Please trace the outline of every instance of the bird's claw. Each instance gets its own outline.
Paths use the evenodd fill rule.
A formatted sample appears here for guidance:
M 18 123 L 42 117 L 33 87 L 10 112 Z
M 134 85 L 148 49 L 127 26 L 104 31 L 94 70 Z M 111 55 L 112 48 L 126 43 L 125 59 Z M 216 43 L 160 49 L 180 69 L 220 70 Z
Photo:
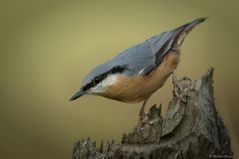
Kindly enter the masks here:
M 172 81 L 174 89 L 173 90 L 173 95 L 179 97 L 180 97 L 180 93 L 181 95 L 183 91 L 184 90 L 182 85 L 180 85 L 180 82 L 184 80 L 188 80 L 191 81 L 191 79 L 190 78 L 185 76 L 179 79 L 177 79 L 176 75 L 176 71 L 174 70 L 172 74 Z
M 187 85 L 192 81 L 190 78 L 185 76 L 179 79 L 176 78 L 176 74 L 175 71 L 173 71 L 172 76 L 173 87 L 174 87 L 173 91 L 173 95 L 179 98 L 183 101 L 185 102 L 186 100 L 186 98 L 188 90 L 186 86 Z
M 145 124 L 146 123 L 147 123 L 148 114 L 147 111 L 146 113 L 144 109 L 147 102 L 149 98 L 144 101 L 139 113 L 139 117 L 138 124 L 136 128 L 138 129 L 142 128 Z
M 178 83 L 179 83 L 179 80 L 177 79 L 175 69 L 172 74 L 172 78 L 173 88 L 173 95 L 179 97 L 179 90 L 181 93 L 182 89 Z

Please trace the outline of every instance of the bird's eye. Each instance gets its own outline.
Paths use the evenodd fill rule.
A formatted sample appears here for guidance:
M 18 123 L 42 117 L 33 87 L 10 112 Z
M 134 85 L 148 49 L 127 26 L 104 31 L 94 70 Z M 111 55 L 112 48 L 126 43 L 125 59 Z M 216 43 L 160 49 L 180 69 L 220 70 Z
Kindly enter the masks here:
M 97 78 L 95 80 L 94 78 L 94 83 L 97 84 L 101 81 L 99 80 L 101 79 Z

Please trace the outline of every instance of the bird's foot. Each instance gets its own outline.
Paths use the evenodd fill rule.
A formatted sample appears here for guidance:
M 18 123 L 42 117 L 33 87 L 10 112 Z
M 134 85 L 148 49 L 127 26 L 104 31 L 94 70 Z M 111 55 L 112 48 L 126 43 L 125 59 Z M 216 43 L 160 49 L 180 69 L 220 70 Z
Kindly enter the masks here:
M 176 96 L 181 99 L 183 98 L 184 95 L 185 97 L 185 92 L 188 92 L 183 88 L 185 88 L 184 84 L 188 82 L 186 81 L 191 81 L 191 79 L 190 78 L 185 76 L 179 79 L 177 79 L 175 69 L 172 74 L 172 78 L 173 88 L 174 86 L 173 91 L 173 95 Z M 183 81 L 185 81 L 186 82 L 182 82 Z
M 146 112 L 145 111 L 143 115 L 139 115 L 139 118 L 138 123 L 136 127 L 138 129 L 142 128 L 147 122 L 148 120 L 148 113 Z
M 182 89 L 179 84 L 179 82 L 176 76 L 176 71 L 174 70 L 172 74 L 172 78 L 173 88 L 173 95 L 179 97 L 179 93 L 181 92 L 178 92 L 182 90 Z
M 148 114 L 149 113 L 145 112 L 144 108 L 145 110 L 145 106 L 149 98 L 147 99 L 143 102 L 143 103 L 139 113 L 139 118 L 138 123 L 136 127 L 137 131 L 138 130 L 144 126 L 145 124 L 146 123 L 147 123 L 148 118 Z

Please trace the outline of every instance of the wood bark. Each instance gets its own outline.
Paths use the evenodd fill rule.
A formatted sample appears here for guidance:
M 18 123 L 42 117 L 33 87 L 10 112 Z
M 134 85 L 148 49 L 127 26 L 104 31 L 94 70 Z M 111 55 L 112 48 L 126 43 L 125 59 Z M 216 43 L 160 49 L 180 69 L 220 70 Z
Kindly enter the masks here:
M 121 143 L 114 140 L 103 144 L 103 141 L 97 150 L 95 141 L 89 138 L 85 140 L 84 139 L 77 142 L 74 147 L 72 159 L 195 159 L 218 158 L 233 158 L 233 153 L 231 149 L 230 140 L 227 129 L 225 127 L 221 118 L 219 117 L 215 107 L 213 92 L 213 73 L 214 69 L 210 68 L 199 80 L 192 80 L 187 77 L 173 80 L 174 87 L 173 98 L 169 103 L 168 109 L 165 117 L 161 117 L 161 106 L 153 105 L 143 120 L 142 124 L 138 125 L 130 132 L 123 135 Z

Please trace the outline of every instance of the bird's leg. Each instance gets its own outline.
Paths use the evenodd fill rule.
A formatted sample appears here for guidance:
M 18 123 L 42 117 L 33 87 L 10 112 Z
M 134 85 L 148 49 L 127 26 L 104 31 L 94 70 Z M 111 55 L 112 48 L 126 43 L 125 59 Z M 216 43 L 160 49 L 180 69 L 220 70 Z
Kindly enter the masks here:
M 172 80 L 174 88 L 173 91 L 173 95 L 179 97 L 180 95 L 183 91 L 183 87 L 180 83 L 181 81 L 186 80 L 191 81 L 191 79 L 185 76 L 179 79 L 177 79 L 176 75 L 176 71 L 174 70 L 172 74 Z
M 138 126 L 137 127 L 139 128 L 143 126 L 144 120 L 147 116 L 148 115 L 145 111 L 144 109 L 145 109 L 146 104 L 149 99 L 148 97 L 147 99 L 145 99 L 143 103 L 139 113 L 139 117 Z
M 177 81 L 176 72 L 176 70 L 173 70 L 172 75 L 172 81 L 173 83 Z
M 181 92 L 181 88 L 179 84 L 178 85 L 178 80 L 176 76 L 176 72 L 175 69 L 172 73 L 172 78 L 173 88 L 174 86 L 173 91 L 173 95 L 179 97 L 178 88 Z

